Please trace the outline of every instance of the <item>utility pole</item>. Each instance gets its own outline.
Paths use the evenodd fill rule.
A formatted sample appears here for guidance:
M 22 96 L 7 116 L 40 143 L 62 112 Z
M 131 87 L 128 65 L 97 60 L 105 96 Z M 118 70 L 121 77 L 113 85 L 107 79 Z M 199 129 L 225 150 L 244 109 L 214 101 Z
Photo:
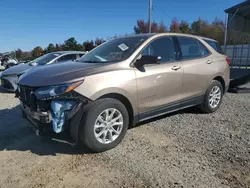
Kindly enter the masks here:
M 228 13 L 226 13 L 225 20 L 225 24 L 224 37 L 224 52 L 226 52 L 227 41 L 228 29 Z
M 151 33 L 151 29 L 152 19 L 151 21 L 152 17 L 152 0 L 149 0 L 149 16 L 148 20 L 149 24 L 149 33 Z

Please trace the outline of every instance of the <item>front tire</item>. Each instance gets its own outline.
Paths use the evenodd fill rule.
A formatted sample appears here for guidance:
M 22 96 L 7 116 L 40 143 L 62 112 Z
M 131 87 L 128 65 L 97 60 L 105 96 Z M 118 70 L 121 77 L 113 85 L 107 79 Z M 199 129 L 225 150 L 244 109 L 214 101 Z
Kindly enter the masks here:
M 204 101 L 200 108 L 202 112 L 207 113 L 212 113 L 218 110 L 221 104 L 223 96 L 223 89 L 222 85 L 219 81 L 215 80 L 213 80 L 206 92 Z
M 83 116 L 80 124 L 79 131 L 79 138 L 80 144 L 86 147 L 94 152 L 102 152 L 113 148 L 117 146 L 123 139 L 125 135 L 128 128 L 129 122 L 129 116 L 126 107 L 119 101 L 115 99 L 109 98 L 105 98 L 107 99 L 102 99 L 95 101 L 92 103 L 88 104 L 84 110 Z

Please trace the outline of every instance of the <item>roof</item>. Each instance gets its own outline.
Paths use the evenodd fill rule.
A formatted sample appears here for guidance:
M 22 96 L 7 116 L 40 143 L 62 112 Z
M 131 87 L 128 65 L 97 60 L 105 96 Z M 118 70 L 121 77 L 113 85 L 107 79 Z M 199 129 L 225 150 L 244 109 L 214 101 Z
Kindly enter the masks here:
M 237 13 L 235 14 L 239 16 L 250 20 L 250 0 L 247 0 L 243 2 L 232 7 L 225 10 L 225 12 L 230 14 L 230 13 L 232 14 Z
M 128 35 L 115 38 L 112 39 L 123 38 L 129 38 L 134 37 L 132 38 L 136 37 L 134 38 L 139 37 L 144 38 L 148 38 L 156 34 L 157 33 L 144 33 L 140 34 L 132 34 Z
M 173 36 L 171 35 L 178 36 L 194 37 L 201 39 L 206 40 L 216 41 L 216 40 L 209 38 L 201 36 L 191 34 L 177 33 L 170 32 L 166 32 L 164 33 L 153 33 L 141 34 L 137 34 L 129 35 L 124 37 L 120 37 L 120 38 L 135 37 L 142 37 L 149 38 L 153 36 Z
M 169 35 L 180 36 L 193 37 L 205 40 L 216 41 L 216 40 L 209 38 L 201 36 L 191 34 L 177 33 L 168 32 L 166 33 L 165 34 Z M 164 34 L 164 33 L 159 33 L 157 34 L 154 35 L 160 35 Z

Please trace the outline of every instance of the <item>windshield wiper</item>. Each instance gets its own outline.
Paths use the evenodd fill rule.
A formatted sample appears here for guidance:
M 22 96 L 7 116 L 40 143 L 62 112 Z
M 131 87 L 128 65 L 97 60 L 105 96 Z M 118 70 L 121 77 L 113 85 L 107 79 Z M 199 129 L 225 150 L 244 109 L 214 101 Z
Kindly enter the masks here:
M 103 63 L 100 61 L 82 61 L 78 60 L 78 62 L 87 63 Z
M 103 63 L 101 64 L 112 63 L 116 61 L 104 61 L 106 62 L 102 61 L 82 61 L 78 60 L 79 63 Z

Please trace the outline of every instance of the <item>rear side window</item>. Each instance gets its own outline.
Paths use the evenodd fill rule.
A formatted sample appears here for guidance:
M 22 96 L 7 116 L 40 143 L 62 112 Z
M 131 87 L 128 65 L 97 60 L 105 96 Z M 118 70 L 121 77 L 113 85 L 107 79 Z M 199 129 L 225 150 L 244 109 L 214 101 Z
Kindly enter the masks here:
M 63 62 L 67 61 L 74 60 L 76 59 L 76 55 L 74 54 L 68 54 L 70 55 L 66 55 L 61 57 L 56 61 L 59 62 Z
M 199 41 L 198 42 L 200 48 L 201 54 L 202 56 L 206 56 L 210 54 L 209 50 Z
M 224 54 L 223 50 L 219 44 L 218 42 L 209 40 L 203 40 L 206 42 L 216 51 L 221 54 Z
M 176 56 L 174 43 L 171 37 L 160 37 L 162 38 L 158 38 L 153 41 L 142 51 L 142 55 L 146 55 L 159 56 L 161 57 L 161 62 L 167 62 L 174 61 L 176 60 Z
M 180 43 L 180 47 L 182 52 L 182 59 L 186 60 L 191 59 L 200 58 L 209 55 L 210 53 L 207 49 L 201 42 L 196 39 L 187 37 L 178 37 L 179 43 Z

